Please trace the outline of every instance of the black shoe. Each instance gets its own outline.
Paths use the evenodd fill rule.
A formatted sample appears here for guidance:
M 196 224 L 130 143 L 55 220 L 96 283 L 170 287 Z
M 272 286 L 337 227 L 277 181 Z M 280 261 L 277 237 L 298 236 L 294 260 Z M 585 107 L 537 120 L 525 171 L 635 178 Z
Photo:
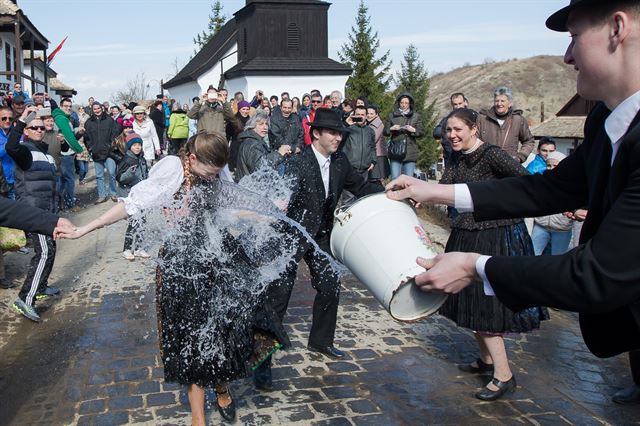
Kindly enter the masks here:
M 3 289 L 10 289 L 15 287 L 17 285 L 11 281 L 1 280 L 0 281 L 0 288 Z M 1 253 L 0 256 L 2 255 Z
M 514 392 L 517 386 L 515 376 L 512 375 L 511 379 L 504 382 L 499 380 L 494 377 L 491 381 L 498 389 L 494 391 L 486 387 L 483 388 L 475 394 L 475 397 L 481 400 L 486 401 L 494 401 L 500 398 L 508 392 Z
M 271 391 L 274 389 L 273 384 L 270 364 L 267 363 L 271 360 L 266 360 L 263 364 L 258 367 L 254 372 L 253 377 L 254 384 L 257 389 L 264 391 Z
M 634 384 L 629 387 L 616 392 L 612 398 L 612 401 L 618 404 L 631 405 L 640 404 L 640 385 Z
M 232 400 L 230 404 L 225 407 L 221 407 L 218 402 L 218 410 L 223 419 L 229 422 L 233 422 L 236 416 L 236 412 L 235 401 Z M 228 387 L 224 392 L 221 392 L 216 389 L 216 393 L 219 395 L 229 394 L 230 399 L 231 395 Z
M 493 364 L 488 364 L 483 362 L 481 358 L 477 358 L 475 361 L 479 367 L 474 366 L 473 363 L 467 364 L 458 365 L 458 370 L 468 373 L 480 374 L 489 373 L 493 373 L 494 369 Z
M 346 356 L 345 352 L 338 349 L 333 346 L 319 346 L 308 343 L 308 350 L 315 352 L 321 353 L 331 358 L 337 359 L 341 359 Z
M 36 300 L 43 300 L 47 299 L 52 296 L 60 295 L 60 290 L 58 289 L 60 288 L 47 286 L 43 292 L 40 292 L 36 293 Z

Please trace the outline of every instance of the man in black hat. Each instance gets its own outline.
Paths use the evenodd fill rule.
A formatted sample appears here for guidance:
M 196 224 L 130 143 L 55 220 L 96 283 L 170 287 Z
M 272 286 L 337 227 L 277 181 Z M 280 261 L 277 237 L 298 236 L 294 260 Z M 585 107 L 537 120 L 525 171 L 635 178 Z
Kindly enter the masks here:
M 344 154 L 337 151 L 346 128 L 339 113 L 332 110 L 321 108 L 316 111 L 315 119 L 311 125 L 312 144 L 304 148 L 302 152 L 293 158 L 287 166 L 287 174 L 293 177 L 295 186 L 287 208 L 287 216 L 301 224 L 325 253 L 331 253 L 329 244 L 333 221 L 333 213 L 344 189 L 358 196 L 384 191 L 383 187 L 374 183 L 369 183 L 352 168 Z M 299 261 L 304 259 L 310 270 L 312 287 L 317 291 L 313 307 L 313 317 L 308 346 L 309 350 L 322 353 L 332 358 L 343 358 L 345 354 L 333 346 L 339 300 L 340 283 L 337 275 L 330 265 L 326 255 L 317 253 L 309 241 L 300 240 L 299 246 L 295 261 L 279 279 L 270 285 L 267 298 L 278 314 L 281 321 L 284 319 L 296 276 Z M 267 361 L 255 372 L 254 379 L 257 387 L 269 391 L 272 387 L 271 381 L 270 361 Z
M 589 213 L 582 228 L 579 246 L 563 255 L 530 257 L 488 257 L 473 253 L 447 253 L 432 260 L 418 260 L 428 271 L 416 277 L 416 282 L 423 290 L 456 293 L 473 282 L 483 281 L 487 295 L 493 293 L 514 312 L 533 306 L 547 306 L 580 312 L 580 326 L 586 345 L 597 357 L 608 357 L 630 351 L 636 385 L 615 396 L 614 401 L 622 403 L 640 403 L 640 360 L 637 352 L 640 348 L 640 271 L 637 254 L 640 250 L 640 103 L 640 3 L 636 0 L 572 0 L 570 5 L 553 14 L 545 23 L 549 29 L 570 33 L 572 39 L 563 60 L 577 70 L 577 93 L 585 99 L 599 101 L 586 119 L 584 144 L 555 168 L 542 174 L 463 185 L 430 185 L 404 176 L 389 184 L 391 199 L 411 198 L 418 201 L 453 205 L 459 210 L 473 213 L 477 221 L 513 217 L 532 217 L 570 211 L 587 205 Z

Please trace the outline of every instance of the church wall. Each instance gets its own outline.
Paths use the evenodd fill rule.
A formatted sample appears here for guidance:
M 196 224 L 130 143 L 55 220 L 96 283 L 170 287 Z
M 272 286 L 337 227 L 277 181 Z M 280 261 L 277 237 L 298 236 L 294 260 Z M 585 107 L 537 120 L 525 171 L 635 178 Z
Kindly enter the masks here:
M 225 85 L 229 92 L 230 96 L 235 92 L 240 91 L 244 92 L 246 100 L 251 100 L 255 94 L 257 90 L 262 90 L 265 96 L 268 97 L 275 94 L 279 97 L 283 91 L 289 92 L 292 97 L 296 96 L 301 99 L 304 93 L 308 93 L 313 89 L 319 89 L 324 96 L 334 90 L 340 90 L 343 94 L 348 76 L 300 76 L 290 75 L 288 76 L 248 76 L 236 78 L 227 81 Z

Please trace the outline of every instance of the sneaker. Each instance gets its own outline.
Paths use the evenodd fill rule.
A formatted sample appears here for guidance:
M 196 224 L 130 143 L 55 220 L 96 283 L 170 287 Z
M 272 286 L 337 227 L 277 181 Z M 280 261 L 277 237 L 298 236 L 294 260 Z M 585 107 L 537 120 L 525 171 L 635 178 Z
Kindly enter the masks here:
M 94 204 L 99 204 L 103 203 L 107 201 L 107 198 L 105 197 L 99 197 L 95 202 Z
M 142 250 L 135 250 L 134 254 L 136 257 L 145 258 L 149 258 L 151 257 L 146 251 Z
M 42 322 L 40 317 L 33 306 L 27 304 L 19 298 L 13 303 L 12 307 L 14 310 L 27 318 L 35 322 Z
M 23 247 L 19 249 L 18 248 L 17 252 L 23 254 L 29 254 L 29 248 L 27 247 Z
M 59 295 L 60 293 L 60 289 L 56 287 L 48 286 L 46 286 L 44 291 L 36 294 L 43 294 L 48 296 L 52 296 Z
M 116 202 L 118 202 L 118 198 L 115 196 L 111 196 L 111 201 Z
M 55 296 L 60 294 L 60 289 L 56 287 L 47 286 L 44 291 L 36 293 L 36 300 L 42 301 L 47 299 L 52 296 Z
M 122 253 L 122 255 L 126 260 L 133 261 L 135 258 L 134 254 L 130 251 L 132 250 L 124 250 Z

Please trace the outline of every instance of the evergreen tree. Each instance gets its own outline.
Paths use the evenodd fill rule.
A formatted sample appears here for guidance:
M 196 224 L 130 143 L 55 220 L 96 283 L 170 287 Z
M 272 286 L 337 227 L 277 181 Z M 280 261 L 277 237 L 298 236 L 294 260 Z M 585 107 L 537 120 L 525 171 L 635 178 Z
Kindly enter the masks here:
M 354 99 L 360 96 L 364 96 L 372 103 L 380 107 L 382 111 L 388 111 L 393 100 L 387 93 L 392 78 L 388 76 L 391 65 L 389 58 L 389 51 L 380 57 L 376 57 L 379 45 L 378 33 L 372 30 L 368 13 L 368 9 L 365 5 L 363 0 L 361 0 L 358 10 L 355 25 L 351 27 L 351 32 L 348 36 L 348 42 L 341 47 L 342 51 L 338 53 L 341 61 L 351 67 L 353 71 L 346 84 L 346 98 Z
M 206 30 L 204 30 L 193 38 L 193 41 L 196 46 L 194 51 L 194 55 L 215 35 L 216 35 L 226 22 L 227 18 L 222 11 L 223 7 L 220 0 L 215 0 L 211 6 L 211 13 L 209 16 L 209 22 Z
M 417 140 L 419 151 L 419 156 L 417 162 L 417 167 L 422 171 L 427 172 L 437 160 L 437 144 L 432 134 L 436 124 L 435 107 L 435 101 L 427 106 L 426 101 L 428 98 L 430 87 L 430 81 L 427 70 L 422 62 L 415 46 L 411 43 L 404 53 L 400 71 L 398 72 L 395 80 L 398 86 L 396 90 L 396 95 L 403 92 L 408 92 L 414 97 L 414 107 L 416 112 L 420 115 L 425 133 L 423 137 Z

